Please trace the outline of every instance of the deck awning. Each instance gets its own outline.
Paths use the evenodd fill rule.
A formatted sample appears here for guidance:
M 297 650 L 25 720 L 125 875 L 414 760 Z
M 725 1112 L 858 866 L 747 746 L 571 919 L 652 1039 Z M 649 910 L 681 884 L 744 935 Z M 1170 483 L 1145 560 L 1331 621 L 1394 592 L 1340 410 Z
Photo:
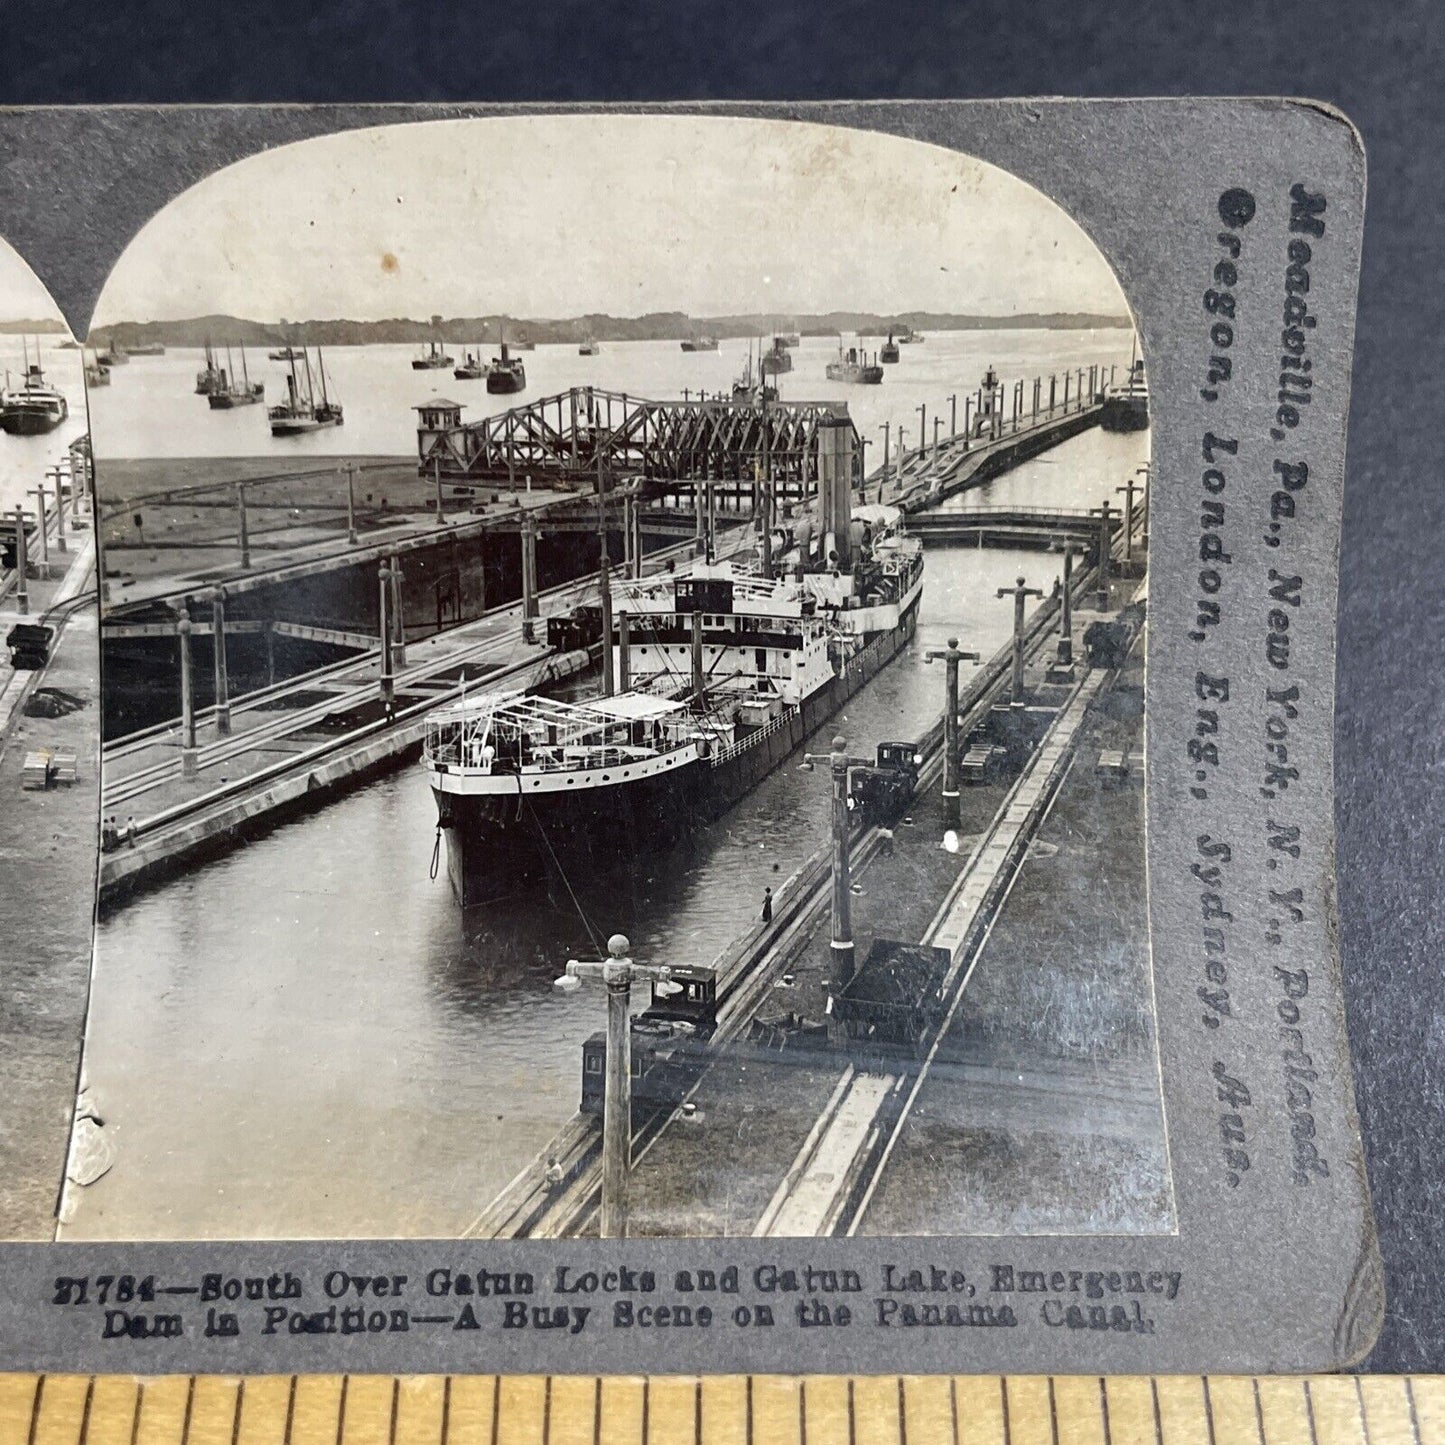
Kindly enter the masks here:
M 681 704 L 665 699 L 638 693 L 628 693 L 612 697 L 589 699 L 586 705 L 588 710 L 614 719 L 631 721 L 650 720 L 674 714 L 683 710 Z

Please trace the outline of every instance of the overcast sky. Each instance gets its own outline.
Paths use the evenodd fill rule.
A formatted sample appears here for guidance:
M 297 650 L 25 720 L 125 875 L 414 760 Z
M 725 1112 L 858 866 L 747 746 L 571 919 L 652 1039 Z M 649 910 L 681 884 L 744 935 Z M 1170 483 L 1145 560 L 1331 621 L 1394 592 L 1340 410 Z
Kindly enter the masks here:
M 195 186 L 151 220 L 121 257 L 98 303 L 96 325 L 225 313 L 263 321 L 504 313 L 541 318 L 679 310 L 694 314 L 920 310 L 996 314 L 1058 310 L 1126 314 L 1124 299 L 1101 253 L 1057 205 L 1004 171 L 949 151 L 903 139 L 821 125 L 725 118 L 590 115 L 443 121 L 370 129 L 293 144 L 231 166 Z
M 9 244 L 0 239 L 0 319 L 7 322 L 23 320 L 63 320 L 58 307 L 51 298 L 49 292 L 31 270 L 29 266 Z

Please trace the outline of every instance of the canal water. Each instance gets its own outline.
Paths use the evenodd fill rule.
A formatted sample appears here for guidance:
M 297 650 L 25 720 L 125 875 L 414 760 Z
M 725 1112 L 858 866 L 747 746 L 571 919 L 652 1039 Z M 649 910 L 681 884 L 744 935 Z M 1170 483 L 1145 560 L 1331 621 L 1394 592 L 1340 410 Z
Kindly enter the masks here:
M 595 956 L 596 940 L 621 930 L 642 960 L 708 964 L 757 916 L 765 886 L 777 887 L 826 837 L 827 777 L 788 764 L 685 847 L 640 870 L 627 887 L 570 879 L 576 897 L 532 892 L 466 916 L 454 905 L 443 867 L 431 878 L 436 810 L 419 769 L 411 766 L 137 899 L 99 926 L 85 1073 L 116 1155 L 111 1172 L 76 1195 L 66 1239 L 456 1236 L 577 1110 L 582 1041 L 603 1024 L 604 1001 L 591 990 L 559 995 L 550 986 L 569 956 Z M 930 551 L 916 642 L 817 734 L 814 749 L 838 732 L 859 752 L 886 738 L 917 736 L 940 712 L 944 675 L 922 655 L 951 636 L 987 656 L 1008 638 L 1013 602 L 996 596 L 1018 576 L 1048 592 L 1061 568 L 1056 553 L 937 548 Z M 992 484 L 986 499 L 1072 507 L 1098 505 L 1148 457 L 1147 434 L 1121 436 L 1090 430 Z

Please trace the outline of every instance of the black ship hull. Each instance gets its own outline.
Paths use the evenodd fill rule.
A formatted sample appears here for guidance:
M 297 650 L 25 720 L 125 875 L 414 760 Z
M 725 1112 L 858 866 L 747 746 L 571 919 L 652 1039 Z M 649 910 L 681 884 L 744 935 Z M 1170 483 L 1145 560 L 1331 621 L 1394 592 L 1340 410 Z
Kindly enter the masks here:
M 776 723 L 754 735 L 751 744 L 718 764 L 704 758 L 641 781 L 575 792 L 460 794 L 433 789 L 438 808 L 438 824 L 445 836 L 448 872 L 455 895 L 464 908 L 487 903 L 521 880 L 544 878 L 559 865 L 585 872 L 606 874 L 635 856 L 663 851 L 696 828 L 716 819 L 776 769 L 905 647 L 915 632 L 918 605 L 915 600 L 896 629 L 877 636 L 845 664 L 841 673 Z
M 207 396 L 210 409 L 231 409 L 236 407 L 261 403 L 264 399 L 263 393 L 254 392 L 250 393 L 222 393 L 212 392 Z
M 1149 408 L 1147 396 L 1134 396 L 1128 397 L 1110 396 L 1105 398 L 1100 413 L 1100 425 L 1103 430 L 1120 433 L 1144 430 L 1149 427 Z
M 9 435 L 33 436 L 46 434 L 60 426 L 65 419 L 65 414 L 47 411 L 18 410 L 0 414 L 0 430 Z
M 522 392 L 526 386 L 525 376 L 519 376 L 515 373 L 509 372 L 501 373 L 493 371 L 487 374 L 487 391 L 491 394 L 513 394 Z

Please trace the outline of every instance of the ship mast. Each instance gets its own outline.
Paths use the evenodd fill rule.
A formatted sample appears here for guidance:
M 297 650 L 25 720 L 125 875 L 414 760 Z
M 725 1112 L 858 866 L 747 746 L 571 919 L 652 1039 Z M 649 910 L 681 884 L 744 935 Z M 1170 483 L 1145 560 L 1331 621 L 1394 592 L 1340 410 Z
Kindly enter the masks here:
M 244 389 L 249 393 L 250 389 L 249 376 L 245 348 L 242 342 L 240 349 L 242 361 Z
M 314 394 L 314 383 L 309 361 L 309 348 L 303 348 L 303 355 L 307 387 L 307 404 L 309 413 L 314 416 L 315 409 Z M 318 348 L 318 362 L 320 359 L 320 352 Z
M 318 345 L 318 365 L 322 394 L 322 403 L 324 407 L 329 409 L 329 400 L 324 365 L 324 357 L 320 347 Z
M 610 558 L 604 494 L 604 457 L 600 444 L 597 450 L 597 506 L 600 550 L 599 583 L 601 610 L 602 657 L 602 696 L 608 697 L 614 696 L 614 678 L 612 628 L 612 603 L 610 587 Z

